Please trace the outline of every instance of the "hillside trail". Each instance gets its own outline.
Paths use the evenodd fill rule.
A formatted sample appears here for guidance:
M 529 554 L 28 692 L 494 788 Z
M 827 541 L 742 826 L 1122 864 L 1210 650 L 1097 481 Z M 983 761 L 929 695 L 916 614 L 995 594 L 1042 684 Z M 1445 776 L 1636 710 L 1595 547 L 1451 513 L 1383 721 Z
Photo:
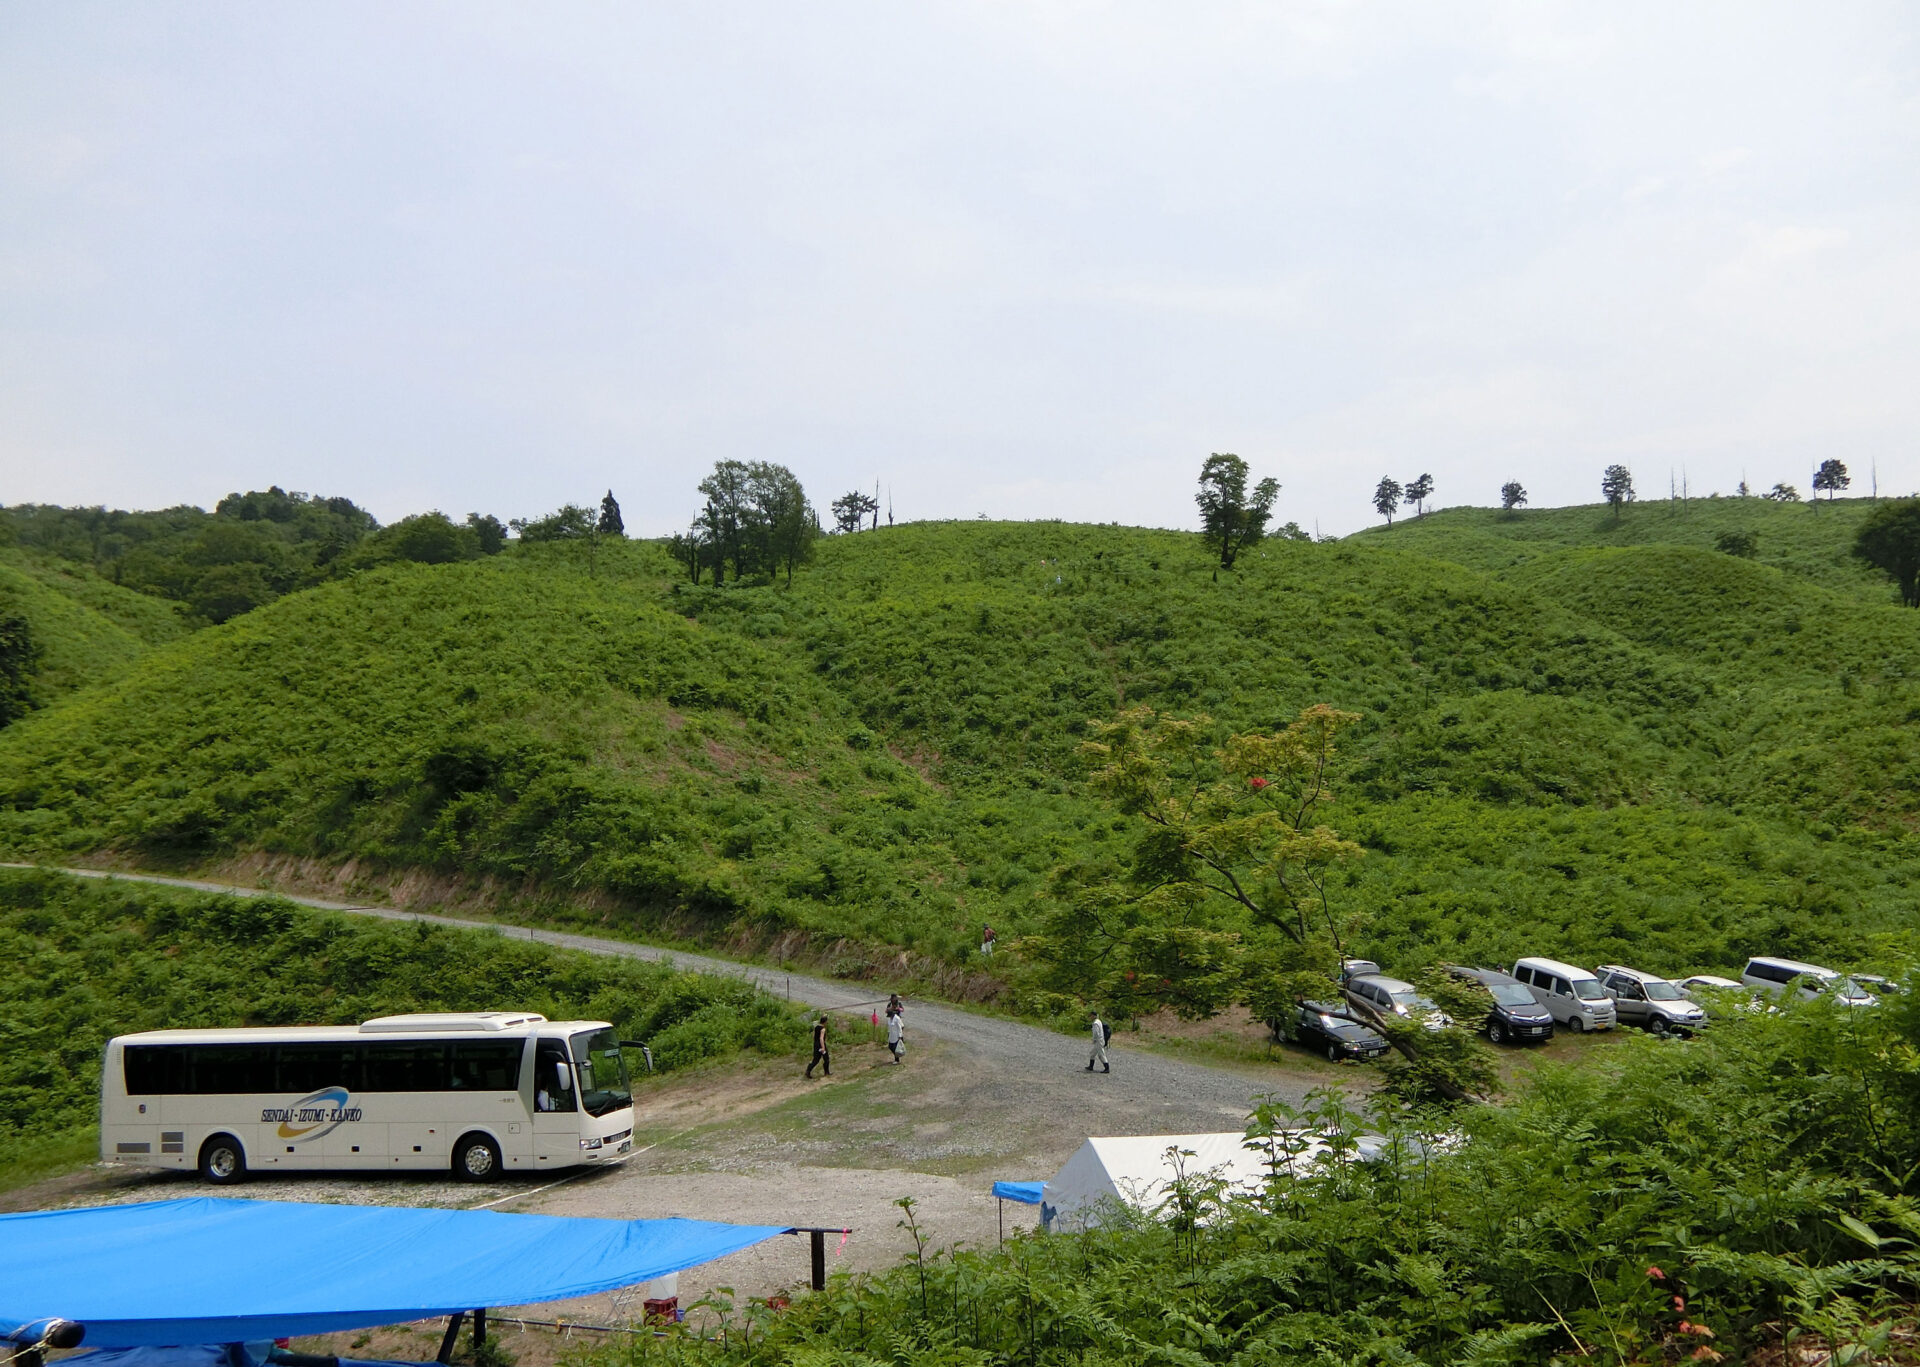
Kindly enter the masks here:
M 1069 1035 L 916 997 L 907 1016 L 910 1036 L 953 1046 L 942 1053 L 967 1062 L 981 1104 L 993 1110 L 1030 1108 L 1030 1114 L 1070 1120 L 1080 1109 L 1073 1094 L 1098 1087 L 1088 1120 L 1109 1119 L 1123 1127 L 1081 1133 L 1165 1133 L 1214 1131 L 1243 1125 L 1252 1095 L 1270 1093 L 1292 1105 L 1320 1080 L 1263 1069 L 1242 1071 L 1183 1060 L 1126 1046 L 1124 1033 L 1110 1046 L 1113 1073 L 1086 1075 L 1088 1043 L 1084 1035 Z M 598 955 L 670 963 L 683 969 L 744 979 L 774 995 L 823 1011 L 863 1010 L 885 1000 L 885 993 L 864 982 L 842 982 L 680 950 L 568 932 L 416 912 L 376 904 L 338 901 L 214 881 L 87 868 L 6 863 L 7 868 L 46 867 L 75 877 L 122 880 L 247 897 L 275 897 L 317 910 L 496 932 L 506 936 Z

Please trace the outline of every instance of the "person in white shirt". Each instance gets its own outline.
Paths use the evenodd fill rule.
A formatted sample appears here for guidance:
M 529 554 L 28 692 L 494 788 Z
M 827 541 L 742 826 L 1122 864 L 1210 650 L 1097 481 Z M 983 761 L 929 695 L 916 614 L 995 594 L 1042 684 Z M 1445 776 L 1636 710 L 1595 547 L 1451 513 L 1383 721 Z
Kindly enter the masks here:
M 1106 1050 L 1107 1042 L 1111 1033 L 1096 1011 L 1092 1017 L 1091 1028 L 1092 1049 L 1086 1071 L 1093 1071 L 1097 1061 L 1102 1072 L 1111 1073 Z
M 887 1016 L 887 1040 L 888 1048 L 896 1065 L 903 1063 L 904 1053 L 903 1022 L 903 1010 L 890 1009 Z

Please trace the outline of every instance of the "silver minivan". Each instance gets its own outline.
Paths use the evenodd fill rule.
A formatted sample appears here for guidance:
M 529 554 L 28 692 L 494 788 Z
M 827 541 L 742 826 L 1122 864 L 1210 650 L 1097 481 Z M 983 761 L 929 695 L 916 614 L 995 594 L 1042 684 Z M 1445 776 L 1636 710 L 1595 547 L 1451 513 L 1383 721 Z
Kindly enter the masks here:
M 1870 1006 L 1878 1004 L 1878 998 L 1846 976 L 1828 968 L 1794 960 L 1755 955 L 1742 970 L 1741 984 L 1781 994 L 1793 989 L 1801 999 L 1825 997 L 1843 1006 Z
M 1536 1000 L 1560 1023 L 1577 1032 L 1611 1029 L 1616 1021 L 1614 1003 L 1595 974 L 1585 969 L 1549 959 L 1529 957 L 1516 960 L 1511 975 L 1531 990 Z

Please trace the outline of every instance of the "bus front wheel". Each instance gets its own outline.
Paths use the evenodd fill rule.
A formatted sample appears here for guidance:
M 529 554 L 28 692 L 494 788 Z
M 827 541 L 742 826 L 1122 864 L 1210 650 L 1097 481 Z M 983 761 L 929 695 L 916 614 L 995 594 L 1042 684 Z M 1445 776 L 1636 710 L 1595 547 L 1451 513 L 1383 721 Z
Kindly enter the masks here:
M 472 1182 L 486 1181 L 499 1177 L 502 1165 L 498 1146 L 486 1135 L 474 1134 L 463 1137 L 455 1147 L 452 1168 L 457 1179 Z
M 219 1134 L 209 1138 L 203 1145 L 199 1155 L 198 1170 L 205 1181 L 214 1184 L 231 1184 L 242 1180 L 246 1174 L 244 1151 L 239 1142 L 230 1135 Z

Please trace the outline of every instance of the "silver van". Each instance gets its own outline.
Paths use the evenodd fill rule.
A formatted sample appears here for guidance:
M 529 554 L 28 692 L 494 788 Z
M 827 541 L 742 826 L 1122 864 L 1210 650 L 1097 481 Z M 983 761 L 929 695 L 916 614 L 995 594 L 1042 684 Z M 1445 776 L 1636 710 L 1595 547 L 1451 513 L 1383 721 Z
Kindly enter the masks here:
M 1535 999 L 1560 1023 L 1576 1032 L 1609 1029 L 1617 1022 L 1614 1003 L 1596 976 L 1588 970 L 1545 958 L 1520 958 L 1513 966 L 1511 975 L 1531 990 Z
M 1431 1000 L 1410 983 L 1378 973 L 1361 973 L 1350 978 L 1344 987 L 1349 1000 L 1364 1004 L 1384 1016 L 1398 1016 L 1418 1023 L 1428 1030 L 1441 1030 L 1452 1023 L 1449 1017 Z
M 1878 998 L 1844 975 L 1824 967 L 1794 960 L 1756 955 L 1748 961 L 1741 974 L 1741 985 L 1759 988 L 1779 995 L 1792 990 L 1802 999 L 1826 997 L 1838 1004 L 1851 1007 L 1878 1005 Z

